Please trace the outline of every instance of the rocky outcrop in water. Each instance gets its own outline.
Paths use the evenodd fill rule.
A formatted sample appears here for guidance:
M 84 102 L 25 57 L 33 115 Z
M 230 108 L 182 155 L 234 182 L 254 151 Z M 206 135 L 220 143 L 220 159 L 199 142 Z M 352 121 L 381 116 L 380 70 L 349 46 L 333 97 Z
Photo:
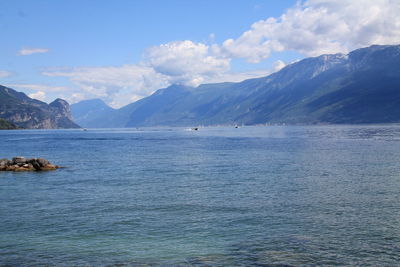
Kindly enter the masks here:
M 44 171 L 55 170 L 61 167 L 58 166 L 53 164 L 52 164 L 47 160 L 43 158 L 31 158 L 27 159 L 23 157 L 15 157 L 11 160 L 5 158 L 0 160 L 0 171 L 13 171 L 17 172 L 22 171 Z

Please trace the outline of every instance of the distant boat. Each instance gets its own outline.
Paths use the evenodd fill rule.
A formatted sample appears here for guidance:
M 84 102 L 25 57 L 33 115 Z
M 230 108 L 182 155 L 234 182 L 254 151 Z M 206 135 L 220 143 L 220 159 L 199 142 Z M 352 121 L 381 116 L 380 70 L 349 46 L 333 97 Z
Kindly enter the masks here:
M 87 129 L 85 128 L 81 129 L 84 131 L 87 131 Z
M 192 127 L 192 130 L 197 131 L 200 129 L 198 127 L 194 127 L 193 129 Z

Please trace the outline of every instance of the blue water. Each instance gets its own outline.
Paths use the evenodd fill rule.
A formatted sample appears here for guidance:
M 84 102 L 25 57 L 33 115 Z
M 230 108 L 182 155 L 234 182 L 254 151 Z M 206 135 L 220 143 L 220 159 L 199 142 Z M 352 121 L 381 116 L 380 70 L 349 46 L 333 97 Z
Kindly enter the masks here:
M 327 265 L 394 266 L 400 264 L 400 125 L 382 126 L 329 126 L 297 127 L 279 126 L 257 127 L 210 127 L 191 132 L 183 128 L 161 128 L 93 130 L 0 131 L 0 158 L 18 156 L 48 158 L 51 162 L 67 167 L 53 172 L 29 173 L 0 172 L 0 266 L 264 266 L 306 266 Z

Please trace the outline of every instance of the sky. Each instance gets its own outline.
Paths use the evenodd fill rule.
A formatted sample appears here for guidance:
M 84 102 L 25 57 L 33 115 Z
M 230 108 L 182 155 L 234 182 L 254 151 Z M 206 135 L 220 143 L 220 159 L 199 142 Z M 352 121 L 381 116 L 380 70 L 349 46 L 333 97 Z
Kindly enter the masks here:
M 265 76 L 306 57 L 335 53 L 344 53 L 374 44 L 400 44 L 400 0 L 305 0 L 301 1 L 285 0 L 145 0 L 0 0 L 0 84 L 24 92 L 31 97 L 48 102 L 60 97 L 72 103 L 87 99 L 100 98 L 113 107 L 117 108 L 136 101 L 172 84 L 179 84 L 196 87 L 200 84 L 230 81 L 235 82 L 250 78 Z

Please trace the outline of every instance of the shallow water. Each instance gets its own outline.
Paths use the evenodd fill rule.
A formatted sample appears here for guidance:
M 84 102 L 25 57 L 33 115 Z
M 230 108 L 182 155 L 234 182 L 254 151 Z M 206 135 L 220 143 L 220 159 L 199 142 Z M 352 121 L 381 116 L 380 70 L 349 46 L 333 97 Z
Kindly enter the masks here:
M 257 127 L 206 127 L 194 132 L 183 128 L 159 128 L 92 130 L 0 131 L 0 157 L 45 157 L 56 164 L 68 167 L 54 172 L 32 173 L 12 173 L 0 172 L 0 265 L 11 266 L 293 266 L 333 265 L 394 266 L 400 263 L 400 126 L 392 125 L 374 126 L 329 126 L 297 127 L 279 126 Z

